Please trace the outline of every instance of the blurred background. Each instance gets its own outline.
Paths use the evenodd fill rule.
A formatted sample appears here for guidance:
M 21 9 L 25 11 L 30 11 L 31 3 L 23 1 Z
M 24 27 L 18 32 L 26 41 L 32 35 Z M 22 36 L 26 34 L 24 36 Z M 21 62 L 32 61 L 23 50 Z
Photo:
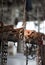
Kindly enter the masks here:
M 34 31 L 39 32 L 45 34 L 45 0 L 0 0 L 0 21 L 4 23 L 4 25 L 14 25 L 14 29 L 21 28 L 21 27 L 25 26 L 25 29 L 30 30 L 36 30 Z M 17 47 L 18 43 L 16 42 L 8 41 L 8 56 L 7 65 L 25 65 L 25 63 L 26 57 L 21 53 L 17 53 Z M 32 59 L 31 61 L 29 58 L 29 64 L 27 65 L 36 65 L 36 59 Z M 25 21 L 24 22 L 24 20 L 25 20 Z M 24 25 L 24 24 L 25 24 L 26 25 Z

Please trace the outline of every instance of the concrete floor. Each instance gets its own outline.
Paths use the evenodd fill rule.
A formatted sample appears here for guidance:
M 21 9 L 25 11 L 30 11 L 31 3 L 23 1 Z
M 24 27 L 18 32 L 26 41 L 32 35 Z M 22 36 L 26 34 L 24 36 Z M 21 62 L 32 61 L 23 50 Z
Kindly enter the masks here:
M 26 65 L 26 57 L 22 54 L 17 54 L 14 56 L 10 56 L 6 57 L 8 58 L 7 65 Z M 36 65 L 36 59 L 32 60 L 30 60 L 28 61 L 28 65 Z

